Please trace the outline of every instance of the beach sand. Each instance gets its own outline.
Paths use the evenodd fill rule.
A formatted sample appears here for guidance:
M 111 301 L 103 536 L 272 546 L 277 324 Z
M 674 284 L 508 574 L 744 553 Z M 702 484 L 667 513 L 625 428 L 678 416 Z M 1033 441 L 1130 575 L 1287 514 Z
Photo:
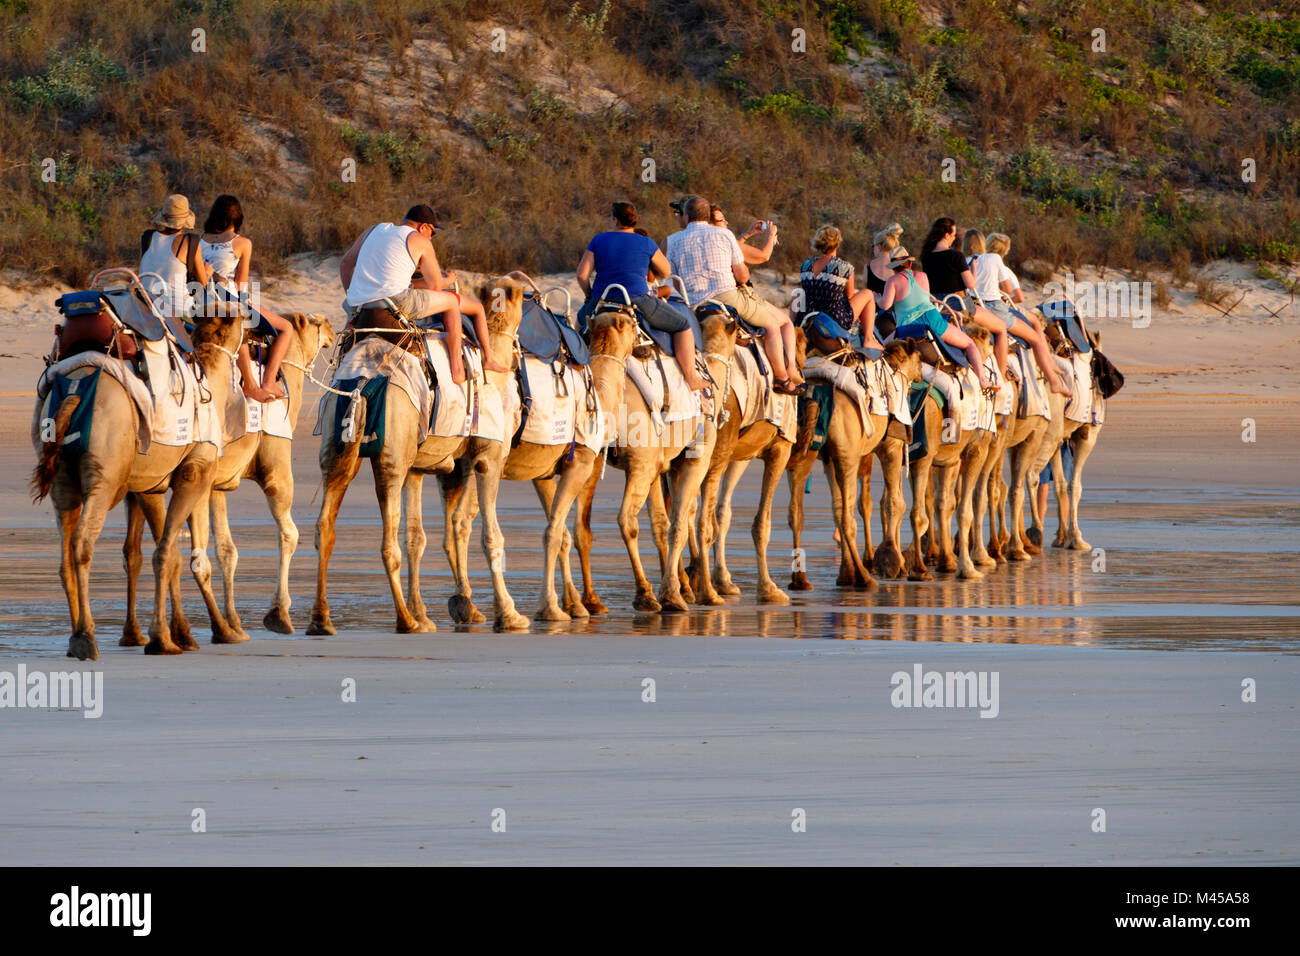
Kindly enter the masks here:
M 1226 319 L 1182 292 L 1143 329 L 1123 320 L 1097 320 L 1106 353 L 1127 375 L 1084 476 L 1083 531 L 1104 556 L 1050 549 L 1032 563 L 1002 568 L 983 581 L 885 582 L 874 593 L 837 590 L 825 478 L 815 470 L 805 540 L 814 589 L 787 607 L 757 608 L 749 527 L 759 468 L 753 467 L 738 490 L 728 557 L 743 594 L 725 607 L 666 618 L 632 613 L 627 561 L 614 519 L 623 478 L 611 468 L 596 502 L 596 582 L 612 614 L 510 636 L 451 628 L 436 483 L 426 481 L 424 594 L 439 633 L 397 637 L 378 553 L 378 524 L 368 467 L 347 495 L 330 586 L 339 637 L 311 640 L 302 635 L 313 593 L 317 472 L 312 389 L 294 449 L 300 546 L 291 574 L 296 636 L 276 637 L 256 627 L 270 597 L 276 542 L 260 491 L 250 485 L 229 496 L 240 559 L 240 610 L 255 640 L 235 648 L 211 647 L 193 583 L 183 588 L 202 651 L 162 660 L 115 646 L 122 617 L 121 510 L 111 516 L 94 559 L 92 583 L 103 659 L 91 666 L 64 659 L 68 631 L 50 504 L 32 506 L 24 485 L 34 459 L 28 436 L 34 382 L 49 344 L 56 290 L 0 290 L 0 373 L 0 668 L 103 670 L 104 717 L 87 721 L 77 711 L 0 710 L 0 756 L 7 766 L 0 863 L 1149 863 L 1294 863 L 1300 860 L 1296 715 L 1300 697 L 1300 552 L 1298 310 L 1277 288 L 1225 263 L 1222 274 L 1248 294 Z M 992 720 L 971 709 L 893 708 L 890 675 L 918 664 L 929 670 L 999 672 L 1000 710 Z M 528 485 L 509 485 L 501 501 L 511 589 L 524 614 L 535 607 L 541 532 L 537 502 Z M 329 259 L 266 286 L 272 304 L 339 317 Z M 778 570 L 789 562 L 785 483 L 777 496 L 770 559 Z M 477 600 L 491 602 L 476 535 L 471 551 Z M 1243 679 L 1258 680 L 1258 701 L 1242 702 Z M 793 809 L 807 811 L 807 833 L 791 832 Z M 205 809 L 207 833 L 191 832 L 193 809 Z M 146 560 L 142 613 L 150 612 L 152 583 Z M 341 701 L 342 681 L 356 679 L 356 703 Z M 506 833 L 491 831 L 493 808 L 505 810 Z M 1092 832 L 1094 808 L 1106 810 L 1107 832 Z M 645 677 L 656 681 L 656 702 L 641 701 Z

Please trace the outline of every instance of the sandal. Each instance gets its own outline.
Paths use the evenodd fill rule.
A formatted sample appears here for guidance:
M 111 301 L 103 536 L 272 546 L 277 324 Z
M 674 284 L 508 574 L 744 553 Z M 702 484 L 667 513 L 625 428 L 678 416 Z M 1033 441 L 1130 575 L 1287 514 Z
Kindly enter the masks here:
M 774 382 L 773 387 L 776 391 L 789 395 L 798 396 L 804 395 L 806 390 L 806 383 L 793 384 L 790 379 L 782 379 Z

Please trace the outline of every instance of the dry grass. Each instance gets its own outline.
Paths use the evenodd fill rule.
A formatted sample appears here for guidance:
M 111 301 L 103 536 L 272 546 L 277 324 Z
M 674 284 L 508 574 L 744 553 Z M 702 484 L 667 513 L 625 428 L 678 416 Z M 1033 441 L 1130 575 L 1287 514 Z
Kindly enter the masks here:
M 672 231 L 667 201 L 688 190 L 720 199 L 733 220 L 774 217 L 785 237 L 773 264 L 790 270 L 805 256 L 805 238 L 820 221 L 835 221 L 846 234 L 845 254 L 860 262 L 874 228 L 897 219 L 916 242 L 935 215 L 1013 234 L 1013 261 L 1035 258 L 1048 266 L 1174 264 L 1181 275 L 1197 262 L 1228 254 L 1280 259 L 1300 254 L 1300 133 L 1285 124 L 1300 111 L 1295 89 L 1264 97 L 1230 71 L 1202 77 L 1195 70 L 1224 52 L 1180 35 L 1177 57 L 1167 54 L 1177 5 L 1166 2 L 1000 2 L 930 3 L 947 28 L 927 24 L 910 1 L 634 0 L 611 4 L 602 25 L 598 1 L 549 0 L 417 2 L 413 0 L 181 0 L 149 5 L 0 0 L 0 42 L 5 50 L 0 132 L 7 146 L 0 212 L 0 266 L 82 280 L 94 267 L 133 259 L 148 212 L 170 191 L 185 192 L 201 214 L 221 191 L 243 198 L 259 271 L 274 270 L 297 251 L 340 251 L 365 225 L 429 199 L 456 225 L 439 239 L 451 264 L 477 270 L 570 268 L 616 198 L 637 202 L 653 235 Z M 850 48 L 884 52 L 898 81 L 857 80 L 841 62 Z M 1210 2 L 1214 29 L 1227 36 L 1248 3 Z M 1088 53 L 1094 23 L 1120 23 L 1105 57 Z M 1237 157 L 1246 150 L 1256 159 L 1257 182 L 1243 185 Z M 505 56 L 486 47 L 493 24 L 509 31 Z M 807 53 L 789 49 L 794 26 L 807 30 Z M 958 183 L 941 180 L 943 159 L 957 159 Z M 208 53 L 191 52 L 195 28 L 207 30 Z M 357 182 L 343 182 L 341 163 L 358 159 Z M 45 158 L 56 161 L 57 183 L 41 181 Z M 645 157 L 656 160 L 656 182 L 640 178 Z

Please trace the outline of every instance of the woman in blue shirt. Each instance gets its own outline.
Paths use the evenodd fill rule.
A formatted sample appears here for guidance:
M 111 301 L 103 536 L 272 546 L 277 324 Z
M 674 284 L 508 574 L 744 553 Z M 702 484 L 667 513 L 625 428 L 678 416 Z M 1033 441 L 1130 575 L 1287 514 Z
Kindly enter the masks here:
M 582 328 L 608 287 L 615 283 L 625 288 L 633 305 L 654 329 L 672 334 L 676 359 L 691 390 L 701 390 L 708 384 L 696 367 L 694 335 L 688 315 L 671 303 L 650 292 L 648 278 L 664 279 L 672 272 L 667 260 L 652 238 L 636 233 L 637 213 L 632 203 L 618 202 L 612 206 L 612 230 L 596 235 L 590 242 L 577 267 L 577 281 L 588 297 L 577 315 Z M 611 300 L 621 302 L 621 296 L 615 290 Z

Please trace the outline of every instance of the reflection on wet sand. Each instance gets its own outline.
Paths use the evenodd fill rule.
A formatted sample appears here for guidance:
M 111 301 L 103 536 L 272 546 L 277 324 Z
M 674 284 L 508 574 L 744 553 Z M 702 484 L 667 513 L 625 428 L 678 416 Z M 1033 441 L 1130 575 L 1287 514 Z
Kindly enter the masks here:
M 627 560 L 610 514 L 597 513 L 593 558 L 596 587 L 611 613 L 562 623 L 534 622 L 532 633 L 542 640 L 549 634 L 584 635 L 606 640 L 629 634 L 818 639 L 1020 643 L 1166 649 L 1239 649 L 1300 652 L 1300 607 L 1296 583 L 1300 560 L 1295 544 L 1300 512 L 1285 501 L 1261 498 L 1216 511 L 1201 500 L 1159 506 L 1158 520 L 1127 501 L 1097 503 L 1090 511 L 1090 539 L 1107 550 L 1103 571 L 1092 554 L 1048 549 L 1031 562 L 1006 564 L 979 581 L 958 581 L 950 575 L 921 583 L 882 580 L 876 590 L 860 591 L 835 587 L 836 555 L 826 510 L 810 509 L 805 534 L 808 573 L 815 590 L 790 593 L 790 606 L 756 606 L 754 562 L 733 532 L 732 571 L 743 593 L 721 606 L 662 616 L 632 612 L 633 591 Z M 66 606 L 48 533 L 35 527 L 10 529 L 0 541 L 0 649 L 60 654 L 66 645 Z M 344 519 L 330 577 L 335 620 L 341 630 L 389 631 L 393 625 L 393 610 L 378 552 L 378 533 L 369 502 L 359 501 Z M 512 488 L 499 515 L 511 546 L 509 582 L 520 611 L 530 613 L 536 600 L 541 546 L 535 502 Z M 120 561 L 121 529 L 111 528 L 104 533 L 95 557 L 93 599 L 104 646 L 112 646 L 125 611 Z M 236 523 L 245 621 L 265 598 L 254 583 L 273 579 L 278 541 L 260 518 Z M 423 594 L 442 632 L 453 631 L 445 609 L 451 581 L 439 554 L 431 549 L 424 562 Z M 307 546 L 294 558 L 290 581 L 299 640 L 313 588 L 316 556 Z M 475 600 L 489 613 L 491 594 L 479 553 L 470 553 Z M 207 639 L 198 593 L 186 575 L 182 592 L 201 642 Z M 442 516 L 426 514 L 431 540 Z M 783 551 L 778 537 L 769 556 L 775 567 Z M 477 625 L 467 630 L 490 637 L 490 625 Z M 298 514 L 299 526 L 310 527 L 312 515 Z M 33 554 L 42 565 L 32 572 Z M 437 634 L 410 640 L 438 640 Z

